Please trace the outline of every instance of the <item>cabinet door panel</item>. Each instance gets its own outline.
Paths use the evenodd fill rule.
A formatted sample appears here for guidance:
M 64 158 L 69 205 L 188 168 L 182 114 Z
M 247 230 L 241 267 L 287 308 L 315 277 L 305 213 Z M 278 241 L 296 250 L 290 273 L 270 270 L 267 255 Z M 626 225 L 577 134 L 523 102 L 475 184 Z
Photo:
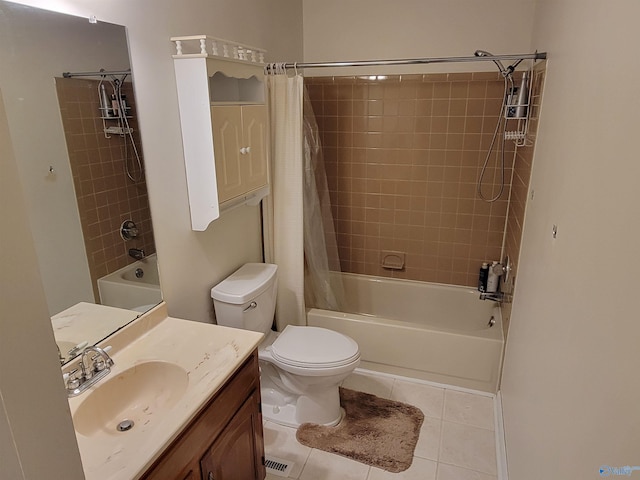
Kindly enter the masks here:
M 242 107 L 242 115 L 244 142 L 250 147 L 250 151 L 242 161 L 242 174 L 245 190 L 250 191 L 263 186 L 267 184 L 268 176 L 267 147 L 267 110 L 265 105 L 257 105 L 255 106 L 246 106 Z
M 203 480 L 257 480 L 264 477 L 262 466 L 257 464 L 258 457 L 256 450 L 256 434 L 255 427 L 259 414 L 258 409 L 259 397 L 254 393 L 246 401 L 209 450 L 201 460 L 201 468 Z
M 242 139 L 242 119 L 241 110 L 234 106 L 215 106 L 211 108 L 215 162 L 218 191 L 218 199 L 220 203 L 242 194 L 245 189 L 242 182 L 243 166 L 246 155 L 241 155 L 240 150 L 244 146 Z

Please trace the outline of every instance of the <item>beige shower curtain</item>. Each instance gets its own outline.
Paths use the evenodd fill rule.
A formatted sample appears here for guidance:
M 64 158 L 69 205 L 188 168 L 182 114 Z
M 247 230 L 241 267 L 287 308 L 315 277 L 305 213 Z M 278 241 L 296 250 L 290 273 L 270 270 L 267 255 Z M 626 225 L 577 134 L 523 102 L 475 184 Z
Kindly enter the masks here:
M 267 84 L 269 92 L 272 152 L 271 163 L 271 179 L 272 191 L 265 201 L 265 261 L 278 264 L 278 294 L 276 312 L 276 322 L 278 330 L 282 331 L 286 325 L 305 325 L 304 282 L 303 211 L 303 166 L 302 135 L 303 116 L 302 112 L 303 98 L 303 80 L 301 75 L 288 76 L 284 69 L 274 67 L 275 74 L 267 76 Z
M 276 322 L 279 332 L 288 324 L 306 325 L 305 300 L 312 307 L 338 310 L 342 301 L 340 283 L 331 282 L 330 269 L 339 271 L 340 267 L 330 206 L 328 190 L 317 126 L 310 102 L 304 92 L 303 79 L 299 74 L 289 75 L 284 69 L 274 65 L 267 76 L 267 84 L 269 92 L 272 149 L 271 166 L 272 193 L 265 201 L 265 251 L 266 261 L 278 264 L 278 295 L 276 311 Z

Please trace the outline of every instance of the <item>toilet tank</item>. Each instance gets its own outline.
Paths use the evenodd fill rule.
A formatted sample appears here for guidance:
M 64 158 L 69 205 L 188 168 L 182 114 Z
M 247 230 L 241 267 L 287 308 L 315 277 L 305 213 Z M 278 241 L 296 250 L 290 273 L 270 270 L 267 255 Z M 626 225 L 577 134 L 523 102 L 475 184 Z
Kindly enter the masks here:
M 220 325 L 266 333 L 270 330 L 274 319 L 277 285 L 277 265 L 261 263 L 248 263 L 211 289 L 211 295 L 213 299 L 217 322 Z

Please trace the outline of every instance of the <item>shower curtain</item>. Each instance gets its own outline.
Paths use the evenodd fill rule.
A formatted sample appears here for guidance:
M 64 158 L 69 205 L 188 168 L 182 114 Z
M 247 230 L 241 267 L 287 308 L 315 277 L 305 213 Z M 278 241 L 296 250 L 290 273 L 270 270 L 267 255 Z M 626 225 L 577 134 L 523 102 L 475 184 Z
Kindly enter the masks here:
M 305 88 L 303 113 L 304 127 L 303 137 L 304 143 L 304 240 L 305 262 L 305 300 L 307 305 L 317 308 L 340 311 L 343 301 L 343 288 L 340 276 L 330 277 L 330 271 L 340 271 L 340 264 L 335 229 L 333 221 L 329 191 L 319 135 L 319 131 L 309 96 Z
M 303 111 L 303 80 L 300 74 L 289 75 L 282 66 L 272 65 L 266 78 L 269 93 L 272 149 L 271 166 L 272 193 L 266 199 L 264 212 L 265 220 L 265 261 L 278 264 L 278 294 L 276 312 L 276 324 L 279 331 L 289 324 L 306 325 L 305 310 L 305 279 L 307 283 L 307 298 L 315 303 L 324 295 L 337 306 L 336 294 L 331 295 L 329 280 L 325 233 L 322 220 L 330 211 L 328 206 L 322 207 L 319 200 L 328 200 L 328 194 L 319 194 L 317 190 L 318 180 L 326 186 L 324 171 L 317 179 L 319 146 L 317 125 L 314 130 L 315 119 L 307 121 L 304 128 Z M 329 230 L 333 231 L 333 221 Z M 324 292 L 321 296 L 315 292 Z M 337 262 L 337 246 L 335 256 Z

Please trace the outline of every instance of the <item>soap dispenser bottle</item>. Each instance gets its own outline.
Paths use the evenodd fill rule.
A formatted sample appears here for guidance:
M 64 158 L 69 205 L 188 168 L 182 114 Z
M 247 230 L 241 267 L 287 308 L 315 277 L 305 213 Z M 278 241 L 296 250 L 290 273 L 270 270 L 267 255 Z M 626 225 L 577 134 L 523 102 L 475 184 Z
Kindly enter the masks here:
M 497 261 L 493 261 L 491 266 L 489 268 L 488 275 L 486 293 L 496 293 L 498 290 L 500 274 L 499 271 L 501 267 Z

